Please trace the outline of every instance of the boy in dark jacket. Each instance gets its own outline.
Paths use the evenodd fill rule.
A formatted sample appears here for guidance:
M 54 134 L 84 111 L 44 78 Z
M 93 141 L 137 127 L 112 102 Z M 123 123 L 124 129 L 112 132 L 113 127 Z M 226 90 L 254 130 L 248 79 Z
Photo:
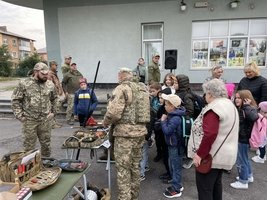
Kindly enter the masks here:
M 98 103 L 97 97 L 93 91 L 92 93 L 88 86 L 86 78 L 82 78 L 79 80 L 80 88 L 80 89 L 75 92 L 74 101 L 74 110 L 75 118 L 78 118 L 80 125 L 85 127 L 86 123 L 88 119 L 92 114 L 94 110 L 95 110 Z
M 172 178 L 172 185 L 165 189 L 167 190 L 163 193 L 165 197 L 169 198 L 180 197 L 182 194 L 183 189 L 182 182 L 182 158 L 183 154 L 182 145 L 182 139 L 181 118 L 185 113 L 185 107 L 180 107 L 181 103 L 181 98 L 176 95 L 172 94 L 168 95 L 162 94 L 162 97 L 165 101 L 165 108 L 168 114 L 163 114 L 161 118 L 161 125 L 165 138 L 165 140 L 168 146 L 170 169 L 171 174 Z

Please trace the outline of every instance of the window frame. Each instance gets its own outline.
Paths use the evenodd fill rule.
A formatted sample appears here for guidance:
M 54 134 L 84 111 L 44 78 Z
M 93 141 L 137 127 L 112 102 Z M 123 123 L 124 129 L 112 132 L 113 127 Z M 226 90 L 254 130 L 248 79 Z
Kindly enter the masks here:
M 146 44 L 153 43 L 160 43 L 160 51 L 162 52 L 159 52 L 160 58 L 159 62 L 160 64 L 160 69 L 162 69 L 162 62 L 164 59 L 164 48 L 163 50 L 164 44 L 163 46 L 164 38 L 164 23 L 162 22 L 155 22 L 151 23 L 142 23 L 141 26 L 141 54 L 145 61 L 147 67 L 151 63 L 152 59 L 152 55 L 145 55 L 147 54 L 146 49 Z M 144 39 L 144 27 L 149 25 L 153 26 L 154 25 L 160 25 L 162 30 L 162 38 L 160 39 Z
M 252 56 L 250 56 L 250 41 L 254 39 L 255 40 L 259 39 L 258 40 L 262 39 L 263 43 L 265 42 L 265 50 L 264 55 L 265 59 L 259 59 L 260 57 L 259 58 L 255 57 L 258 61 L 261 60 L 264 65 L 260 65 L 258 66 L 262 68 L 266 67 L 267 56 L 266 51 L 267 35 L 267 31 L 265 35 L 256 35 L 258 34 L 251 35 L 250 33 L 253 20 L 265 20 L 265 23 L 267 23 L 267 18 L 257 18 L 253 19 L 241 19 L 221 20 L 199 21 L 193 21 L 192 24 L 192 30 L 196 30 L 194 28 L 194 24 L 208 22 L 209 26 L 208 35 L 199 37 L 200 36 L 194 36 L 192 35 L 197 35 L 196 33 L 192 31 L 191 42 L 191 59 L 190 70 L 197 70 L 201 69 L 205 70 L 211 68 L 211 60 L 210 56 L 211 46 L 211 41 L 216 39 L 227 40 L 226 64 L 226 65 L 222 67 L 230 69 L 239 69 L 244 67 L 244 65 L 250 61 Z M 231 47 L 231 41 L 236 38 L 239 39 L 245 39 L 245 52 L 243 65 L 238 65 L 240 66 L 235 65 L 231 66 L 230 63 L 231 61 L 229 57 L 229 51 Z M 207 65 L 204 66 L 202 65 L 197 66 L 195 63 L 197 63 L 199 59 L 195 59 L 197 53 L 194 49 L 194 42 L 197 41 L 199 42 L 208 40 L 208 52 Z M 228 22 L 228 28 L 227 26 L 228 32 L 228 34 L 224 36 L 223 35 L 219 36 L 211 36 L 212 29 L 211 25 L 215 22 L 219 22 L 220 21 Z M 247 21 L 248 26 L 247 29 L 247 34 L 233 35 L 231 35 L 231 26 L 233 21 Z

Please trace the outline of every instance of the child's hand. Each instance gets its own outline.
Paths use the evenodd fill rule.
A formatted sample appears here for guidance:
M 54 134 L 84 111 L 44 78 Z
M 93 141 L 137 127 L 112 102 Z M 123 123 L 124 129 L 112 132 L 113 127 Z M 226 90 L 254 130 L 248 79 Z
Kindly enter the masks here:
M 252 104 L 251 103 L 251 99 L 246 98 L 246 99 L 243 100 L 243 104 L 248 105 Z
M 163 114 L 161 118 L 161 121 L 165 121 L 167 119 L 167 115 L 165 114 Z

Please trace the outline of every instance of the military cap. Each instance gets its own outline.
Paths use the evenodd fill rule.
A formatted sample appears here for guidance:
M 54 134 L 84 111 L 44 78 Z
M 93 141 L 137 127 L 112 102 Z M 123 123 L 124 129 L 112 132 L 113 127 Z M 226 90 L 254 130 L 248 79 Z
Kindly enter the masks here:
M 71 59 L 73 58 L 69 55 L 65 55 L 64 58 L 67 59 Z
M 36 63 L 33 69 L 33 70 L 38 71 L 39 71 L 44 74 L 48 74 L 49 70 L 47 65 L 41 62 L 38 62 L 37 65 Z

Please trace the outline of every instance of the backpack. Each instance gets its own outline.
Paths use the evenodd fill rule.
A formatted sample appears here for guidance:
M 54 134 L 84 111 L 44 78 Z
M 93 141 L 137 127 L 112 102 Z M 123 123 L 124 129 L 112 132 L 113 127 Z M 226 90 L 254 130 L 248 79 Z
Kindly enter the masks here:
M 193 124 L 193 119 L 191 118 L 187 118 L 184 116 L 180 117 L 182 118 L 182 130 L 184 141 L 184 147 L 187 147 L 187 145 L 191 132 L 191 128 Z
M 133 94 L 133 98 L 135 105 L 135 122 L 138 123 L 149 123 L 150 121 L 150 104 L 149 93 L 146 88 L 145 84 L 141 82 L 138 83 L 134 82 L 128 82 L 127 84 L 132 90 Z
M 194 113 L 193 118 L 196 119 L 201 112 L 204 107 L 205 107 L 205 103 L 203 102 L 205 102 L 203 97 L 195 93 L 191 92 L 191 93 L 193 97 L 194 109 Z
M 255 121 L 251 132 L 251 136 L 249 140 L 250 146 L 252 148 L 257 148 L 265 145 L 266 141 L 265 142 L 266 138 L 267 124 L 267 119 L 260 114 L 258 114 L 259 116 L 259 118 Z

